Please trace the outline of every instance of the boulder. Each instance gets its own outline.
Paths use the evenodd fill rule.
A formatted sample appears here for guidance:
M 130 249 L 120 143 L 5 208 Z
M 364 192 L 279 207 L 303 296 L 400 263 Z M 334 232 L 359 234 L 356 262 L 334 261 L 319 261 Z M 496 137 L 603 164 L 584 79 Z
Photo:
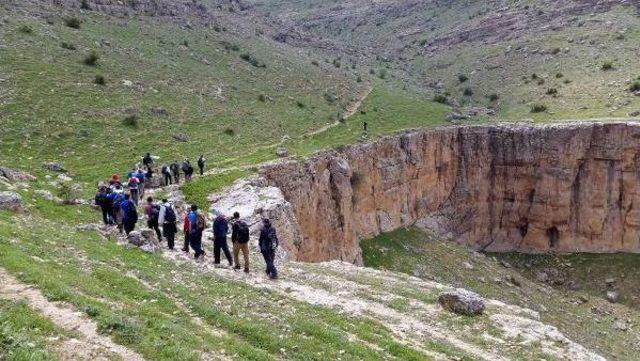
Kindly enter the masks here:
M 8 191 L 0 191 L 0 210 L 20 211 L 22 208 L 22 200 L 21 196 L 17 193 Z
M 472 316 L 482 314 L 485 308 L 484 299 L 475 293 L 461 288 L 454 289 L 451 289 L 444 292 L 439 296 L 438 301 L 443 308 L 451 312 L 458 314 Z
M 614 303 L 618 302 L 618 301 L 620 297 L 619 292 L 615 291 L 608 291 L 606 294 L 606 298 L 609 302 Z
M 67 173 L 67 170 L 65 169 L 57 163 L 55 162 L 48 162 L 43 164 L 43 168 L 47 170 L 48 170 L 61 173 Z
M 0 176 L 5 178 L 10 181 L 35 181 L 36 177 L 25 172 L 20 171 L 0 166 Z
M 161 249 L 156 238 L 154 230 L 150 229 L 142 229 L 142 230 L 130 232 L 128 236 L 126 237 L 129 244 L 137 247 L 146 252 L 152 253 L 157 252 Z
M 281 158 L 289 157 L 288 156 L 289 154 L 287 148 L 283 146 L 278 146 L 276 150 L 276 155 Z
M 188 140 L 187 136 L 185 134 L 181 133 L 177 133 L 173 135 L 174 140 L 178 141 L 179 142 L 187 142 Z

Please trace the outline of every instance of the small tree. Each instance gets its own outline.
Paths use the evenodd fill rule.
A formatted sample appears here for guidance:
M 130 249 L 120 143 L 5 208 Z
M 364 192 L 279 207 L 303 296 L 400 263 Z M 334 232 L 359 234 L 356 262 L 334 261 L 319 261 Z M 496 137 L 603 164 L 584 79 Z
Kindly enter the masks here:
M 443 104 L 447 104 L 448 100 L 446 96 L 441 94 L 436 94 L 433 99 L 433 101 L 439 103 Z
M 94 81 L 95 84 L 103 86 L 106 85 L 106 80 L 104 76 L 100 75 L 96 75 Z
M 99 55 L 94 51 L 91 52 L 91 53 L 84 58 L 83 63 L 88 66 L 97 66 L 97 63 L 99 59 Z
M 489 94 L 488 97 L 489 101 L 494 102 L 498 100 L 499 99 L 499 95 L 496 93 L 491 93 L 493 94 Z
M 473 90 L 470 88 L 468 87 L 464 89 L 463 94 L 465 96 L 472 96 L 473 94 Z
M 547 107 L 545 105 L 541 104 L 535 104 L 531 106 L 531 113 L 539 113 L 547 111 Z
M 81 21 L 77 18 L 75 17 L 66 18 L 64 22 L 66 26 L 71 28 L 78 29 L 80 28 Z
M 467 81 L 468 79 L 468 78 L 466 75 L 462 74 L 458 74 L 458 76 L 457 76 L 460 83 L 463 83 Z
M 606 61 L 602 64 L 601 69 L 601 70 L 605 71 L 609 71 L 614 69 L 614 66 L 613 61 Z

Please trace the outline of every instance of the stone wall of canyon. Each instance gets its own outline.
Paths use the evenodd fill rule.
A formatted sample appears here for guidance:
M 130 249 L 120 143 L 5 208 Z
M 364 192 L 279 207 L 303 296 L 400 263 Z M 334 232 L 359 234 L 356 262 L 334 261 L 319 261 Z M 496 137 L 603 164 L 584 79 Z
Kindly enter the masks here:
M 320 261 L 334 259 L 361 263 L 359 240 L 423 220 L 437 231 L 451 235 L 455 240 L 479 250 L 535 252 L 607 252 L 640 250 L 640 123 L 590 123 L 581 124 L 536 126 L 524 125 L 449 127 L 411 132 L 382 139 L 373 143 L 349 146 L 321 153 L 303 162 L 289 162 L 262 167 L 261 174 L 270 185 L 278 187 L 292 207 L 303 238 L 295 241 L 294 258 L 303 261 Z

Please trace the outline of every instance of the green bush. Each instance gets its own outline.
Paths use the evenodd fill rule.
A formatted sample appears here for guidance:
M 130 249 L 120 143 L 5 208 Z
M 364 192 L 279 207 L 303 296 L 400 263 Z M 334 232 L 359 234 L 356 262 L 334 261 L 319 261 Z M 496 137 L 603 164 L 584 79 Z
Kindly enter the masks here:
M 463 95 L 466 96 L 472 96 L 473 94 L 473 90 L 470 88 L 468 87 L 463 90 Z
M 448 100 L 446 96 L 441 94 L 438 94 L 434 96 L 433 101 L 439 103 L 443 104 L 447 104 Z
M 75 17 L 72 17 L 65 19 L 64 22 L 66 26 L 71 28 L 78 29 L 80 28 L 81 21 L 77 18 Z
M 76 46 L 74 44 L 65 42 L 62 42 L 61 45 L 62 48 L 69 50 L 76 50 Z
M 296 103 L 297 107 L 302 109 L 306 107 L 306 105 L 300 101 L 296 101 Z
M 22 25 L 17 28 L 18 32 L 25 34 L 31 34 L 33 33 L 33 29 L 28 25 Z
M 613 61 L 606 61 L 602 64 L 601 69 L 601 70 L 605 71 L 609 71 L 614 69 L 614 66 Z
M 249 63 L 255 67 L 260 67 L 264 68 L 267 66 L 263 63 L 260 63 L 254 56 L 248 53 L 242 53 L 241 55 L 240 53 L 240 58 L 244 60 Z
M 547 107 L 545 105 L 541 104 L 535 104 L 531 106 L 531 113 L 539 113 L 547 111 Z
M 537 82 L 538 85 L 541 85 L 545 84 L 545 79 L 541 78 L 539 78 Z
M 88 66 L 97 66 L 97 63 L 99 59 L 99 55 L 94 51 L 92 52 L 84 58 L 83 63 Z
M 235 136 L 235 130 L 231 127 L 226 127 L 223 131 L 223 133 L 229 136 Z
M 264 94 L 260 94 L 259 96 L 258 94 L 258 100 L 261 102 L 266 102 L 266 96 Z
M 81 4 L 80 8 L 84 10 L 91 10 L 91 9 L 87 0 L 82 0 L 81 3 Z
M 334 59 L 332 63 L 333 63 L 333 64 L 336 68 L 340 68 L 341 67 L 341 63 L 339 59 Z
M 385 79 L 387 74 L 387 73 L 386 69 L 381 69 L 378 76 L 379 76 L 380 79 Z
M 466 82 L 468 79 L 468 77 L 466 75 L 462 74 L 458 74 L 458 76 L 457 77 L 459 82 L 462 83 Z
M 553 96 L 557 95 L 558 91 L 556 88 L 550 88 L 548 89 L 547 89 L 546 93 L 547 95 L 551 95 Z
M 559 72 L 560 73 L 556 73 L 555 77 L 558 78 L 558 79 L 563 77 L 564 76 L 563 74 Z
M 137 128 L 138 126 L 138 121 L 139 119 L 137 115 L 133 114 L 125 117 L 122 121 L 122 125 L 133 128 Z
M 637 92 L 640 91 L 640 81 L 636 81 L 630 86 L 629 90 L 633 92 Z
M 311 64 L 315 66 L 319 66 L 319 65 L 318 61 L 314 60 L 313 61 L 312 59 Z
M 105 84 L 106 86 L 106 80 L 104 76 L 100 75 L 96 75 L 94 81 L 95 84 L 104 86 Z
M 418 44 L 420 44 L 418 45 L 422 47 L 425 46 L 427 44 L 428 40 L 427 38 L 422 38 L 424 39 L 419 40 Z
M 491 93 L 493 94 L 489 94 L 488 97 L 489 101 L 494 102 L 498 100 L 499 99 L 499 95 L 496 93 Z
M 356 81 L 357 82 L 359 83 L 363 81 L 362 80 L 361 76 L 357 76 Z

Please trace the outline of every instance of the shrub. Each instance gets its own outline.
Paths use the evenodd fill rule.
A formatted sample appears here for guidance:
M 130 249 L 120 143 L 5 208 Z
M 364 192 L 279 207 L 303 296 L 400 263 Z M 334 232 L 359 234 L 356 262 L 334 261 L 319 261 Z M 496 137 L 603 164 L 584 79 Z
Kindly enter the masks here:
M 541 78 L 539 78 L 537 82 L 538 85 L 541 85 L 545 84 L 545 79 Z
M 122 121 L 122 125 L 134 128 L 137 128 L 138 126 L 138 116 L 134 114 L 133 115 L 129 115 L 125 117 Z
M 489 101 L 494 102 L 498 100 L 499 99 L 499 95 L 497 93 L 493 93 L 489 95 L 488 96 Z
M 385 79 L 387 74 L 387 73 L 386 69 L 381 69 L 378 76 L 379 76 L 380 79 Z
M 333 63 L 333 64 L 336 68 L 340 68 L 341 67 L 341 63 L 339 59 L 334 59 L 332 63 Z
M 223 131 L 223 133 L 229 136 L 235 136 L 235 130 L 231 127 L 226 127 Z
M 80 28 L 81 21 L 77 18 L 75 17 L 66 18 L 64 22 L 66 26 L 71 28 L 78 29 Z
M 640 91 L 640 81 L 636 81 L 630 86 L 629 90 L 633 92 L 637 92 Z
M 76 46 L 74 44 L 65 42 L 62 42 L 61 45 L 62 48 L 69 50 L 76 50 Z
M 296 105 L 300 108 L 302 109 L 306 107 L 305 104 L 300 101 L 296 101 Z
M 70 181 L 63 181 L 58 184 L 57 195 L 62 201 L 63 204 L 73 204 L 76 200 L 80 198 L 81 194 L 81 190 L 77 184 Z
M 31 34 L 33 33 L 33 29 L 30 26 L 26 25 L 21 25 L 18 29 L 17 28 L 18 32 L 25 34 Z
M 100 75 L 96 75 L 94 81 L 95 84 L 104 86 L 105 84 L 106 86 L 106 81 L 104 77 L 105 76 Z
M 457 79 L 458 77 L 459 82 L 462 83 L 466 82 L 468 79 L 468 77 L 466 75 L 462 74 L 458 74 Z
M 312 59 L 311 64 L 315 66 L 319 66 L 319 65 L 318 61 L 314 60 L 313 61 Z
M 376 73 L 375 69 L 370 69 L 369 72 L 369 74 L 374 75 Z
M 82 0 L 81 3 L 80 8 L 84 10 L 91 10 L 91 9 L 87 0 Z
M 545 105 L 541 104 L 535 104 L 531 106 L 531 113 L 539 113 L 547 111 L 547 107 Z
M 602 64 L 601 69 L 601 70 L 606 71 L 613 70 L 614 68 L 613 62 L 611 61 L 606 61 Z
M 428 40 L 427 38 L 422 38 L 424 39 L 419 40 L 418 44 L 420 44 L 418 45 L 422 47 L 425 46 L 427 44 Z
M 97 63 L 99 59 L 99 55 L 94 51 L 92 52 L 84 58 L 83 62 L 85 65 L 92 66 L 97 66 Z
M 564 76 L 563 74 L 559 72 L 560 73 L 556 73 L 555 77 L 558 78 L 558 79 L 563 77 Z
M 357 82 L 359 83 L 363 81 L 362 80 L 361 76 L 357 76 L 356 81 Z
M 563 81 L 564 84 L 568 84 L 571 83 L 571 80 L 567 78 Z
M 546 93 L 547 95 L 551 95 L 553 96 L 557 95 L 558 91 L 556 88 L 550 88 L 548 89 L 547 89 Z
M 473 90 L 470 88 L 468 87 L 463 90 L 463 95 L 466 96 L 472 96 L 473 94 Z
M 438 94 L 434 96 L 433 101 L 439 103 L 443 104 L 447 104 L 447 102 L 448 100 L 446 96 L 441 94 Z
M 534 72 L 531 76 L 531 79 L 536 80 L 534 79 L 538 79 L 538 75 L 535 73 Z
M 333 104 L 338 100 L 338 96 L 328 92 L 325 92 L 323 96 L 325 100 L 326 100 L 328 104 Z
M 239 57 L 249 63 L 255 67 L 260 67 L 265 68 L 266 66 L 265 64 L 261 63 L 252 55 L 248 53 L 242 53 Z
M 258 100 L 261 102 L 266 102 L 266 96 L 264 94 L 260 94 L 259 96 L 258 94 Z

